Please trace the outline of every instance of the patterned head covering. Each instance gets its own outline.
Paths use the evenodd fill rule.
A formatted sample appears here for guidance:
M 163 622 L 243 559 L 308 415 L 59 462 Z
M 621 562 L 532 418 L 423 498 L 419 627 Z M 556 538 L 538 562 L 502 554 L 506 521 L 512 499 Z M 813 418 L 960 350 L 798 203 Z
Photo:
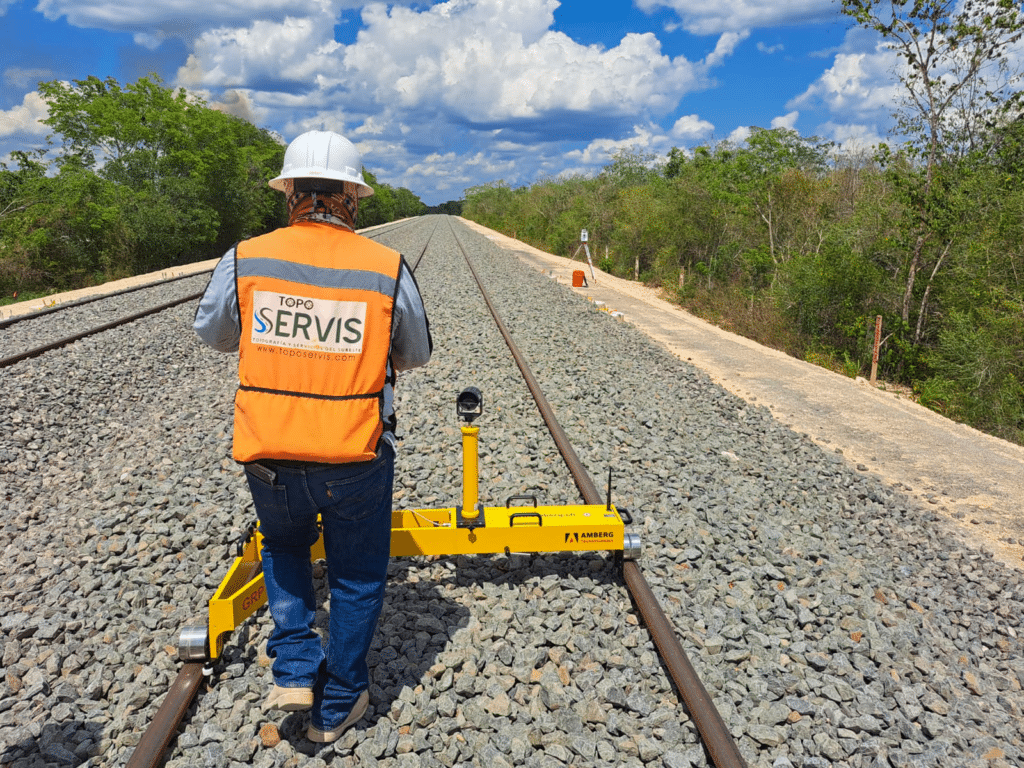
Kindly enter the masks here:
M 289 214 L 289 225 L 304 221 L 327 223 L 342 226 L 354 231 L 358 205 L 358 186 L 351 182 L 344 182 L 343 191 L 339 192 L 305 191 L 295 192 L 292 180 L 287 180 L 287 194 Z

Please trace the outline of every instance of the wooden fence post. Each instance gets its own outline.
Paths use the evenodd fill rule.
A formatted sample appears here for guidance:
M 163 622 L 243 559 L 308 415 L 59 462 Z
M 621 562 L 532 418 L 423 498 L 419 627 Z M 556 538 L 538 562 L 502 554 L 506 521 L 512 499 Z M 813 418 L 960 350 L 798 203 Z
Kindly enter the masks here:
M 882 316 L 878 315 L 876 318 L 873 352 L 870 381 L 871 386 L 876 386 L 878 362 L 882 323 Z

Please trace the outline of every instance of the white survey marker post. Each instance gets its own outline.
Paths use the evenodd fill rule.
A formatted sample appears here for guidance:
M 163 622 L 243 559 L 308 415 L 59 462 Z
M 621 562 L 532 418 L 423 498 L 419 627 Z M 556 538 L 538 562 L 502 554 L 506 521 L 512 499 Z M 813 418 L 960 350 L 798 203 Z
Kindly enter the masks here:
M 584 249 L 587 257 L 588 265 L 590 266 L 591 278 L 596 284 L 596 278 L 588 245 L 588 231 L 582 228 L 580 236 L 581 247 Z M 576 253 L 578 254 L 579 248 L 578 248 Z

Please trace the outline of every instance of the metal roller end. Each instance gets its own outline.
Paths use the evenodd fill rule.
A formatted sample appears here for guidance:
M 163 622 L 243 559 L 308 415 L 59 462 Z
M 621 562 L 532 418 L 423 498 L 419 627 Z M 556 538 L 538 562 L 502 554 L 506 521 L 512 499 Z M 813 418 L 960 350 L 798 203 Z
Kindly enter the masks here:
M 640 559 L 642 545 L 639 534 L 633 533 L 624 533 L 623 542 L 623 551 L 622 555 L 625 560 L 634 561 Z
M 182 628 L 179 638 L 178 649 L 179 660 L 189 662 L 206 660 L 209 656 L 208 641 L 208 632 L 206 626 L 191 626 Z

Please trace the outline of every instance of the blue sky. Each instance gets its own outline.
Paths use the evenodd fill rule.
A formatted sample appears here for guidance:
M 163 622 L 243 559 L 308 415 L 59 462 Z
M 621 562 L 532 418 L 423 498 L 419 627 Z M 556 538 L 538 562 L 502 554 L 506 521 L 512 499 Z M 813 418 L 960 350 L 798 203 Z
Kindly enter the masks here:
M 514 186 L 561 174 L 597 172 L 623 149 L 666 155 L 671 147 L 689 148 L 718 140 L 743 141 L 750 126 L 785 126 L 853 148 L 883 139 L 891 124 L 895 60 L 874 34 L 853 28 L 832 0 L 636 0 L 632 3 L 585 0 L 467 0 L 387 5 L 346 0 L 318 0 L 303 7 L 287 0 L 153 0 L 143 5 L 134 0 L 0 0 L 0 160 L 14 150 L 42 145 L 49 130 L 38 122 L 47 111 L 35 88 L 39 81 L 115 77 L 123 84 L 155 71 L 167 85 L 186 87 L 212 104 L 290 139 L 305 130 L 324 127 L 347 135 L 362 150 L 365 166 L 390 185 L 408 187 L 430 205 L 461 197 L 466 187 L 501 179 Z

